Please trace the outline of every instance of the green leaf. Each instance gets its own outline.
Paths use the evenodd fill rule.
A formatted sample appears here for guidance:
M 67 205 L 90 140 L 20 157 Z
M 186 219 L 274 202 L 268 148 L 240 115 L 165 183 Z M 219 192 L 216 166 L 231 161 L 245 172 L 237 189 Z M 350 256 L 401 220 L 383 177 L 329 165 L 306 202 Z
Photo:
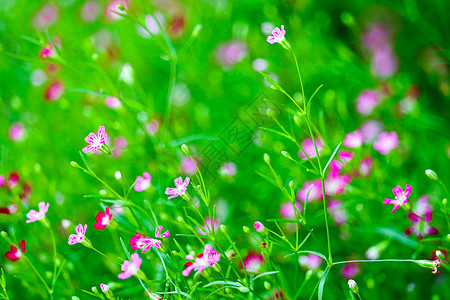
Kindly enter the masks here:
M 279 271 L 267 271 L 269 272 L 265 272 L 258 275 L 253 278 L 254 279 L 250 281 L 253 282 L 257 279 L 261 277 L 274 274 L 279 273 Z
M 196 134 L 198 135 L 193 135 L 185 137 L 175 140 L 171 141 L 170 144 L 171 147 L 177 147 L 183 144 L 184 144 L 197 140 L 206 140 L 208 141 L 219 140 L 219 138 L 214 136 L 210 136 L 202 134 Z
M 329 165 L 337 153 L 337 150 L 338 152 L 340 146 L 341 146 L 343 142 L 342 142 L 340 143 L 339 143 L 330 157 L 323 171 L 323 176 L 327 175 L 326 174 L 327 169 Z
M 321 300 L 323 299 L 323 293 L 324 285 L 330 270 L 330 267 L 327 267 L 327 268 L 323 274 L 320 280 L 318 294 L 318 299 Z
M 261 129 L 265 131 L 273 133 L 289 139 L 290 140 L 291 140 L 290 136 L 286 135 L 286 134 L 273 129 L 262 127 L 258 127 Z
M 273 89 L 279 90 L 286 94 L 286 93 L 282 87 L 274 80 L 268 75 L 265 73 L 260 71 L 259 73 L 266 79 L 269 84 L 271 84 Z
M 265 221 L 272 222 L 281 222 L 296 223 L 301 223 L 299 224 L 303 223 L 300 221 L 289 219 L 275 218 L 277 219 L 268 219 Z
M 307 111 L 308 115 L 310 111 L 310 105 L 311 107 L 312 100 L 317 93 L 323 86 L 323 84 L 321 84 L 315 91 L 311 96 L 308 101 L 307 106 Z
M 328 262 L 328 259 L 321 253 L 315 251 L 309 250 L 303 250 L 299 251 L 296 252 L 292 253 L 291 253 L 285 256 L 285 258 L 290 256 L 292 255 L 305 253 L 309 253 L 314 254 L 322 258 L 327 262 Z
M 204 286 L 204 288 L 209 287 L 215 285 L 225 285 L 237 287 L 244 287 L 241 283 L 237 282 L 229 281 L 214 281 Z

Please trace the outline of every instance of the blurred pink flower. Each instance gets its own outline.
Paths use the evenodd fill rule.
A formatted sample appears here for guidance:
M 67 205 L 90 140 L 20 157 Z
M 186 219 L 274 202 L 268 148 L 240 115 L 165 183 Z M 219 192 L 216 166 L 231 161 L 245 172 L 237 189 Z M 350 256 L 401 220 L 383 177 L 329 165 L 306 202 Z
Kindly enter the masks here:
M 157 251 L 162 244 L 161 240 L 155 239 L 157 238 L 161 238 L 161 237 L 165 239 L 169 237 L 170 237 L 170 235 L 169 230 L 161 234 L 163 228 L 162 226 L 158 226 L 155 230 L 155 238 L 149 238 L 144 234 L 137 232 L 135 234 L 129 241 L 130 246 L 131 244 L 132 250 L 138 250 L 142 249 L 142 253 L 144 253 L 149 250 L 152 246 L 156 248 Z
M 26 251 L 26 242 L 23 238 L 18 246 L 18 248 L 12 245 L 10 245 L 10 251 L 8 251 L 5 253 L 5 257 L 13 262 L 14 262 L 20 259 Z
M 58 6 L 54 3 L 48 3 L 44 5 L 43 5 L 39 11 L 38 11 L 33 20 L 33 25 L 39 29 L 40 30 L 44 30 L 58 21 L 60 16 L 59 14 L 59 10 Z
M 121 19 L 123 17 L 118 14 L 126 14 L 126 12 L 119 9 L 120 4 L 125 9 L 127 9 L 129 4 L 129 0 L 111 0 L 107 5 L 105 12 L 105 17 L 110 20 L 115 21 Z
M 105 293 L 109 291 L 110 288 L 109 287 L 107 284 L 102 283 L 101 282 L 100 287 L 102 291 L 103 292 Z
M 71 234 L 69 237 L 68 244 L 71 245 L 78 243 L 80 243 L 84 240 L 87 228 L 87 224 L 84 225 L 84 228 L 82 224 L 79 224 L 76 228 L 76 234 Z
M 90 144 L 81 150 L 85 153 L 95 153 L 99 150 L 102 145 L 106 143 L 107 134 L 106 134 L 104 126 L 99 126 L 98 132 L 98 136 L 97 134 L 91 132 L 85 139 L 86 142 Z
M 230 41 L 224 44 L 220 44 L 216 50 L 216 59 L 219 64 L 226 67 L 231 67 L 235 65 L 244 59 L 247 55 L 248 51 L 247 46 L 243 42 L 239 41 Z
M 412 222 L 411 227 L 405 230 L 405 234 L 408 235 L 415 234 L 418 239 L 420 239 L 428 235 L 438 234 L 438 230 L 430 225 L 429 223 L 431 220 L 431 216 L 429 220 L 430 221 L 421 219 L 419 216 L 413 213 L 409 213 L 408 217 L 411 221 Z
M 100 7 L 99 3 L 95 0 L 89 0 L 84 3 L 81 9 L 81 16 L 82 20 L 88 23 L 95 21 L 99 15 L 100 11 Z
M 49 207 L 49 203 L 46 204 L 45 202 L 41 202 L 38 204 L 39 210 L 39 212 L 38 212 L 34 210 L 30 210 L 27 214 L 28 221 L 27 219 L 26 222 L 27 223 L 38 221 L 44 219 Z
M 383 125 L 380 121 L 370 120 L 368 120 L 361 125 L 359 129 L 363 137 L 364 144 L 368 144 L 374 141 L 381 131 L 382 131 Z
M 48 41 L 46 46 L 42 46 L 40 53 L 40 55 L 41 59 L 45 60 L 48 57 L 55 58 L 57 53 L 51 41 Z M 58 41 L 60 44 L 60 40 L 58 38 L 54 38 L 54 42 L 58 45 Z
M 120 136 L 114 139 L 114 147 L 111 151 L 112 155 L 117 159 L 118 158 L 123 154 L 124 148 L 126 148 L 128 144 L 127 140 L 122 136 Z
M 162 234 L 163 228 L 163 226 L 159 225 L 161 226 L 158 226 L 155 230 L 155 237 L 157 238 L 161 238 L 162 235 L 162 238 L 166 238 L 170 237 L 170 233 L 169 230 L 167 230 L 163 233 Z
M 392 46 L 388 44 L 377 47 L 374 51 L 371 60 L 371 67 L 373 75 L 374 75 L 380 78 L 386 78 L 392 76 L 398 69 L 398 59 L 394 52 Z
M 267 42 L 271 44 L 277 43 L 281 43 L 285 38 L 286 31 L 284 29 L 284 25 L 280 25 L 281 29 L 277 27 L 272 31 L 272 36 L 267 37 Z
M 283 203 L 280 207 L 280 213 L 283 218 L 290 219 L 295 219 L 295 212 L 294 207 L 290 201 Z M 303 206 L 301 205 L 299 201 L 295 201 L 295 206 L 300 213 L 303 209 Z
M 0 175 L 0 187 L 3 187 L 5 184 L 5 180 L 6 182 L 5 177 L 4 175 Z
M 110 108 L 115 109 L 117 109 L 121 107 L 122 106 L 121 102 L 118 98 L 111 96 L 109 96 L 105 98 L 105 105 Z
M 352 179 L 350 175 L 348 174 L 339 175 L 337 174 L 332 174 L 330 173 L 328 177 L 325 181 L 325 187 L 326 195 L 324 196 L 328 197 L 329 195 L 334 196 L 334 195 L 343 194 L 345 191 L 346 186 L 350 183 Z
M 345 141 L 344 139 L 343 145 L 348 148 L 357 148 L 361 146 L 363 141 L 363 138 L 361 132 L 358 130 L 357 129 L 356 131 L 346 134 Z
M 408 197 L 410 196 L 412 188 L 410 185 L 406 185 L 405 190 L 404 192 L 399 185 L 393 188 L 393 192 L 395 196 L 395 199 L 393 199 L 385 198 L 383 204 L 388 205 L 393 204 L 394 206 L 392 213 L 394 213 L 396 209 L 400 208 L 400 206 L 404 205 L 409 201 Z
M 416 215 L 421 216 L 428 222 L 430 222 L 431 221 L 433 209 L 429 202 L 429 197 L 428 195 L 424 195 L 419 198 L 419 199 L 415 204 L 413 207 L 413 210 Z
M 370 156 L 365 156 L 359 165 L 359 172 L 365 177 L 369 177 L 372 167 L 372 160 Z
M 8 135 L 10 140 L 15 142 L 22 141 L 25 139 L 25 135 L 26 133 L 25 128 L 23 124 L 19 122 L 14 122 L 16 123 L 12 123 L 10 129 L 9 127 Z
M 313 271 L 317 270 L 320 266 L 323 260 L 322 258 L 317 255 L 311 253 L 309 254 L 300 256 L 298 260 L 300 265 L 301 266 Z
M 311 158 L 315 158 L 317 156 L 313 140 L 311 138 L 307 138 L 301 143 L 301 147 L 302 149 L 299 149 L 298 154 L 301 159 L 307 159 L 307 157 L 304 152 Z M 324 145 L 323 140 L 319 137 L 315 137 L 316 144 L 319 155 L 320 156 L 322 150 L 324 149 Z M 302 148 L 304 151 L 303 153 Z
M 264 226 L 261 222 L 257 221 L 254 222 L 254 227 L 257 232 L 261 232 L 263 231 L 265 227 Z
M 374 90 L 364 90 L 364 91 L 360 93 L 356 100 L 356 109 L 361 115 L 366 116 L 370 115 L 375 107 L 379 105 L 380 103 L 380 97 L 378 92 Z
M 205 233 L 209 233 L 212 232 L 213 226 L 212 228 L 211 219 L 208 217 L 206 217 L 205 220 L 205 224 L 201 225 L 202 229 L 201 229 L 198 227 L 196 227 L 196 230 L 199 235 L 201 235 L 206 236 L 207 234 Z M 219 228 L 220 224 L 220 220 L 216 218 L 214 221 L 214 233 L 215 231 L 216 233 Z
M 264 265 L 264 259 L 262 255 L 258 253 L 255 253 L 249 252 L 245 258 L 243 260 L 244 266 L 246 271 L 250 273 L 259 273 L 261 272 Z M 241 263 L 239 268 L 243 269 L 242 263 Z
M 159 130 L 159 123 L 157 119 L 153 118 L 150 123 L 146 124 L 145 123 L 145 128 L 149 135 L 154 136 Z
M 98 212 L 95 218 L 96 223 L 94 225 L 94 229 L 101 230 L 103 230 L 110 224 L 112 217 L 113 219 L 113 215 L 114 214 L 110 213 L 110 208 L 108 207 L 106 207 L 105 212 L 104 214 L 102 211 L 100 211 Z
M 123 272 L 118 274 L 118 278 L 121 279 L 125 279 L 129 278 L 138 272 L 140 268 L 142 261 L 143 260 L 139 257 L 138 253 L 132 253 L 130 257 L 131 263 L 130 261 L 126 261 L 121 265 L 121 269 Z
M 64 90 L 64 86 L 62 82 L 58 80 L 56 80 L 49 85 L 45 91 L 44 95 L 45 99 L 52 102 L 60 99 L 62 95 Z
M 335 199 L 329 200 L 327 206 L 329 215 L 333 217 L 335 223 L 339 226 L 343 224 L 347 221 L 347 215 L 344 209 L 341 207 L 342 205 L 341 201 Z
M 364 33 L 362 38 L 364 47 L 369 51 L 373 51 L 379 47 L 390 43 L 390 31 L 387 27 L 386 25 L 380 24 L 374 24 Z
M 16 172 L 10 172 L 8 176 L 7 185 L 8 188 L 11 189 L 15 188 L 18 185 L 19 181 L 20 178 L 18 173 Z
M 143 175 L 144 176 L 137 176 L 136 180 L 136 184 L 134 186 L 135 191 L 140 192 L 145 190 L 149 188 L 151 184 L 151 176 L 148 172 L 144 172 Z
M 397 147 L 399 143 L 398 136 L 396 132 L 382 132 L 374 143 L 373 146 L 375 150 L 384 155 L 388 154 L 389 152 Z
M 198 165 L 198 162 L 194 157 L 195 163 L 193 162 L 189 156 L 184 156 L 181 162 L 181 166 L 183 170 L 184 173 L 191 176 L 192 175 L 194 175 L 197 171 L 196 162 Z
M 340 160 L 345 163 L 348 162 L 352 160 L 354 156 L 354 153 L 351 151 L 344 150 L 340 150 L 337 155 L 339 159 Z M 330 166 L 331 168 L 331 164 L 330 162 Z M 330 170 L 331 172 L 331 169 Z
M 190 260 L 194 261 L 193 263 L 188 261 L 183 265 L 187 268 L 181 274 L 186 277 L 194 270 L 197 270 L 201 274 L 206 267 L 212 267 L 216 263 L 220 261 L 220 254 L 214 249 L 212 249 L 212 245 L 206 244 L 203 253 L 199 254 L 195 259 L 192 255 L 186 255 L 186 260 Z
M 306 196 L 309 188 L 312 186 L 311 190 L 308 197 L 308 202 L 319 199 L 321 199 L 323 194 L 322 189 L 322 185 L 320 179 L 317 179 L 317 180 L 305 182 L 302 188 L 297 193 L 297 198 L 304 202 L 306 201 Z
M 236 175 L 237 171 L 237 169 L 236 164 L 235 164 L 232 162 L 224 162 L 221 166 L 219 172 L 222 175 L 232 177 Z
M 346 263 L 348 264 L 344 264 L 344 265 L 340 271 L 341 276 L 346 279 L 352 278 L 357 276 L 360 272 L 360 269 L 359 264 L 355 263 Z
M 185 178 L 184 183 L 182 177 L 178 177 L 178 178 L 174 180 L 175 186 L 177 187 L 173 188 L 169 188 L 171 187 L 166 188 L 165 193 L 167 195 L 171 195 L 167 198 L 170 199 L 171 199 L 184 194 L 186 191 L 190 181 L 190 178 L 188 177 Z

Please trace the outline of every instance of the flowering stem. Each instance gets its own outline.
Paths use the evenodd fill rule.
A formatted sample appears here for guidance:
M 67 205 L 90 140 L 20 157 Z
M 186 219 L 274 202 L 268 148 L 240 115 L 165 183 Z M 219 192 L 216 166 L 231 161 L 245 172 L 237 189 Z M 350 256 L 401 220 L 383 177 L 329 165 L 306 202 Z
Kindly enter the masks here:
M 415 260 L 409 259 L 383 259 L 379 260 L 358 260 L 342 261 L 333 263 L 333 265 L 343 264 L 350 263 L 367 263 L 386 262 L 415 262 Z
M 302 91 L 302 97 L 304 104 L 304 111 L 306 114 L 306 100 L 304 90 L 302 79 L 298 63 L 296 56 L 293 50 L 292 49 L 290 50 L 293 56 L 295 62 L 298 75 Z
M 57 255 L 56 242 L 54 234 L 52 229 L 49 227 L 50 232 L 51 234 L 53 247 L 53 251 L 54 257 L 53 256 L 54 268 L 53 277 L 51 291 L 52 297 L 53 299 L 53 293 L 57 278 Z
M 118 169 L 119 169 L 120 175 L 121 173 L 122 183 L 124 196 L 123 196 L 125 200 L 127 197 L 126 187 L 124 175 L 120 166 L 117 159 L 113 156 L 111 152 L 109 152 L 109 154 L 114 160 Z
M 33 264 L 25 254 L 24 257 L 32 268 L 33 270 L 44 285 L 51 298 L 53 298 L 52 292 L 51 291 L 49 287 L 43 278 L 39 273 L 36 268 L 35 268 Z
M 240 261 L 241 261 L 245 276 L 247 278 L 248 276 L 244 262 L 242 257 L 234 242 L 232 241 L 227 232 L 224 232 L 224 234 L 227 239 L 233 248 L 236 253 L 239 257 Z

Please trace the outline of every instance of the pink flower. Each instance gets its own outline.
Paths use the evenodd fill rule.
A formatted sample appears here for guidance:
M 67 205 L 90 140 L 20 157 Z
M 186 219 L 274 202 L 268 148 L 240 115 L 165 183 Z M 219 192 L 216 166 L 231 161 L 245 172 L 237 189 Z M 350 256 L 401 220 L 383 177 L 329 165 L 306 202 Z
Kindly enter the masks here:
M 126 261 L 121 265 L 121 269 L 123 272 L 118 274 L 118 278 L 121 279 L 125 279 L 129 278 L 138 272 L 140 268 L 142 261 L 143 260 L 139 257 L 138 253 L 135 253 L 130 256 L 131 261 Z
M 98 17 L 100 8 L 98 2 L 94 0 L 89 0 L 84 3 L 81 9 L 81 17 L 83 21 L 88 22 L 93 22 Z
M 162 243 L 160 240 L 156 239 L 157 238 L 161 238 L 161 236 L 165 239 L 169 237 L 170 237 L 170 235 L 169 230 L 161 234 L 163 228 L 164 227 L 160 226 L 155 229 L 155 238 L 148 238 L 147 238 L 145 234 L 142 234 L 138 232 L 135 233 L 134 237 L 129 240 L 129 242 L 132 248 L 132 250 L 141 250 L 142 248 L 142 253 L 144 253 L 149 250 L 152 246 L 156 248 L 156 250 L 158 250 Z
M 355 263 L 346 263 L 348 264 L 344 264 L 344 265 L 340 271 L 341 276 L 346 279 L 353 278 L 351 277 L 355 277 L 360 273 L 360 269 L 359 264 Z
M 57 5 L 53 3 L 48 3 L 50 4 L 45 4 L 37 13 L 33 21 L 33 25 L 39 29 L 41 31 L 43 31 L 43 29 L 47 28 L 57 22 L 59 18 L 59 9 Z
M 102 284 L 101 282 L 100 287 L 102 291 L 102 292 L 107 293 L 109 290 L 110 289 L 108 285 L 103 283 Z
M 14 122 L 16 123 L 12 123 L 10 128 L 8 132 L 9 139 L 12 141 L 19 142 L 17 141 L 22 141 L 25 139 L 25 135 L 26 133 L 25 128 L 23 124 L 19 122 Z
M 306 200 L 307 193 L 310 187 L 312 186 L 311 190 L 308 197 L 308 202 L 315 200 L 320 199 L 323 197 L 322 186 L 320 179 L 318 179 L 313 181 L 305 182 L 302 188 L 297 193 L 297 198 L 301 200 L 303 202 L 307 201 Z
M 348 148 L 357 148 L 361 146 L 363 141 L 363 138 L 361 132 L 358 130 L 354 131 L 356 132 L 352 132 L 347 134 L 343 143 L 344 146 Z
M 120 136 L 114 139 L 114 147 L 111 151 L 112 155 L 117 159 L 118 158 L 122 155 L 124 148 L 126 148 L 128 144 L 126 139 L 124 137 Z
M 254 223 L 254 227 L 257 232 L 261 232 L 263 231 L 265 227 L 264 226 L 261 222 L 257 221 L 255 222 Z
M 367 156 L 360 162 L 359 167 L 359 172 L 365 177 L 369 177 L 372 167 L 372 161 L 370 156 Z
M 264 264 L 264 259 L 262 255 L 260 254 L 249 252 L 243 261 L 244 263 L 245 270 L 250 273 L 258 273 L 262 271 L 263 270 L 261 270 Z M 241 263 L 239 268 L 243 269 L 242 263 Z
M 90 152 L 95 153 L 99 150 L 102 145 L 106 143 L 107 134 L 106 134 L 104 126 L 99 126 L 98 132 L 98 136 L 97 134 L 91 132 L 85 139 L 86 142 L 90 144 L 81 150 L 85 153 L 89 153 Z
M 342 204 L 339 200 L 333 199 L 328 202 L 327 206 L 329 215 L 333 217 L 335 223 L 339 226 L 343 224 L 347 221 L 347 215 L 345 211 L 342 207 L 341 208 Z
M 56 52 L 52 43 L 48 41 L 47 46 L 42 46 L 40 53 L 40 55 L 41 59 L 45 60 L 48 57 L 55 58 L 56 56 Z
M 320 266 L 322 262 L 322 258 L 314 254 L 311 253 L 307 255 L 308 256 L 304 255 L 300 256 L 298 260 L 301 266 L 314 271 L 318 269 Z
M 429 220 L 430 221 L 421 219 L 419 216 L 411 212 L 408 216 L 412 223 L 409 229 L 405 230 L 405 234 L 409 236 L 413 233 L 415 234 L 418 239 L 420 239 L 428 235 L 438 234 L 438 230 L 430 225 L 429 223 L 431 220 L 431 216 Z
M 267 42 L 271 44 L 278 43 L 280 43 L 284 41 L 286 32 L 284 29 L 284 25 L 281 25 L 281 29 L 280 30 L 277 26 L 272 32 L 272 36 L 267 37 Z
M 128 0 L 113 0 L 108 3 L 105 13 L 106 18 L 107 18 L 112 21 L 118 20 L 123 18 L 118 14 L 123 14 L 127 12 L 125 12 L 119 9 L 119 5 L 123 6 L 123 8 L 127 9 L 129 2 Z
M 183 183 L 182 177 L 179 177 L 174 180 L 174 182 L 176 187 L 174 188 L 169 188 L 171 187 L 166 188 L 165 193 L 167 195 L 171 195 L 167 198 L 170 199 L 171 199 L 184 194 L 186 191 L 190 181 L 190 177 L 186 177 Z
M 143 176 L 137 176 L 136 180 L 136 184 L 134 186 L 135 191 L 140 192 L 145 190 L 149 188 L 151 184 L 151 177 L 149 173 L 144 171 Z
M 366 49 L 372 51 L 383 45 L 389 44 L 390 42 L 390 34 L 389 30 L 385 25 L 381 24 L 375 24 L 370 27 L 364 34 L 362 38 L 363 39 L 363 43 Z
M 44 95 L 45 99 L 52 102 L 55 101 L 59 100 L 62 95 L 64 90 L 64 86 L 62 82 L 58 80 L 56 80 L 48 86 L 46 90 Z
M 187 268 L 181 274 L 186 277 L 194 270 L 197 270 L 201 274 L 206 267 L 212 267 L 216 263 L 220 261 L 220 254 L 214 249 L 212 249 L 212 245 L 206 244 L 204 250 L 204 252 L 200 254 L 194 259 L 194 257 L 190 255 L 186 255 L 186 259 L 194 261 L 195 262 L 187 262 L 183 265 Z
M 94 225 L 94 229 L 100 230 L 104 230 L 106 226 L 107 226 L 110 224 L 112 217 L 113 219 L 113 215 L 114 214 L 110 213 L 110 208 L 108 207 L 106 207 L 105 212 L 106 213 L 104 213 L 100 211 L 97 214 L 95 218 L 96 223 Z
M 397 147 L 399 143 L 398 136 L 396 132 L 382 132 L 374 143 L 373 145 L 374 149 L 384 155 L 388 154 L 389 152 Z
M 232 177 L 236 175 L 237 171 L 237 169 L 236 164 L 235 164 L 232 162 L 224 162 L 221 166 L 219 172 L 222 175 Z
M 29 218 L 29 220 L 26 220 L 26 224 L 27 223 L 38 221 L 44 219 L 49 207 L 49 203 L 46 204 L 45 202 L 41 202 L 38 204 L 39 210 L 39 212 L 38 212 L 34 210 L 30 210 L 27 214 L 27 218 Z
M 290 219 L 295 219 L 296 216 L 295 213 L 294 207 L 290 201 L 283 203 L 280 207 L 280 213 L 283 218 Z M 301 212 L 303 208 L 303 206 L 301 206 L 299 201 L 295 201 L 295 206 L 299 212 Z M 255 224 L 255 228 L 256 230 L 256 226 Z
M 84 240 L 87 228 L 87 224 L 84 225 L 84 228 L 82 224 L 79 224 L 76 228 L 76 234 L 71 234 L 69 237 L 68 244 L 71 245 L 78 243 L 80 243 Z
M 109 96 L 105 98 L 105 105 L 110 108 L 115 109 L 117 109 L 121 107 L 122 106 L 121 102 L 118 98 L 110 96 Z
M 0 187 L 3 187 L 5 184 L 5 176 L 4 175 L 0 175 Z
M 352 160 L 354 156 L 354 153 L 351 151 L 344 150 L 340 150 L 337 155 L 339 159 L 340 160 L 346 163 Z
M 145 125 L 145 128 L 149 135 L 154 136 L 159 130 L 159 124 L 158 120 L 154 118 L 154 119 L 151 120 L 151 122 Z
M 311 158 L 313 158 L 317 156 L 313 140 L 311 138 L 307 138 L 302 142 L 301 147 L 302 149 L 299 149 L 298 154 L 301 159 L 307 159 L 307 158 L 304 152 Z M 315 137 L 316 144 L 319 155 L 324 148 L 324 144 L 322 139 L 319 137 Z M 302 148 L 304 151 L 303 153 Z
M 243 42 L 239 41 L 230 41 L 219 45 L 216 51 L 216 59 L 219 64 L 226 67 L 231 67 L 242 61 L 247 55 L 248 51 L 247 46 Z
M 432 211 L 433 213 L 432 207 L 429 202 L 429 196 L 427 195 L 422 195 L 413 207 L 413 209 L 414 213 L 420 216 L 424 217 L 424 219 L 428 222 L 430 222 L 432 217 Z
M 400 208 L 401 205 L 405 205 L 409 200 L 408 197 L 410 196 L 412 188 L 410 185 L 406 185 L 405 190 L 404 192 L 399 185 L 393 188 L 393 192 L 395 196 L 395 199 L 393 199 L 385 198 L 383 204 L 387 205 L 389 204 L 393 204 L 394 206 L 392 213 L 394 213 L 396 209 Z
M 366 116 L 370 115 L 375 107 L 379 105 L 380 101 L 378 92 L 373 90 L 365 90 L 357 97 L 356 102 L 356 109 L 361 115 Z
M 14 188 L 18 185 L 19 181 L 20 178 L 18 173 L 16 172 L 12 172 L 8 174 L 7 186 L 9 189 L 13 189 Z
M 12 245 L 10 245 L 10 251 L 8 251 L 5 253 L 5 257 L 13 262 L 14 262 L 20 259 L 26 251 L 26 242 L 23 238 L 18 246 L 19 248 L 19 249 L 16 247 Z
M 163 230 L 163 226 L 159 225 L 161 226 L 158 226 L 155 230 L 155 237 L 157 238 L 161 238 L 162 235 L 162 238 L 166 238 L 170 237 L 170 235 L 169 230 L 168 230 L 161 234 L 161 233 Z
M 372 120 L 368 120 L 360 126 L 360 131 L 363 137 L 363 140 L 365 144 L 367 144 L 372 143 L 382 130 L 383 124 L 379 121 Z
M 380 78 L 386 78 L 392 76 L 398 69 L 398 59 L 393 50 L 392 46 L 388 44 L 376 48 L 373 53 L 371 60 L 371 64 L 372 74 Z
M 194 157 L 195 164 L 188 155 L 182 158 L 181 166 L 182 168 L 184 173 L 191 176 L 192 175 L 194 175 L 197 171 L 196 162 L 198 166 L 198 162 Z
M 352 181 L 351 176 L 347 174 L 339 175 L 333 174 L 333 176 L 330 175 L 325 181 L 325 185 L 326 197 L 330 195 L 334 195 L 343 194 L 345 191 L 346 186 Z
M 205 220 L 205 224 L 201 225 L 202 229 L 201 229 L 197 227 L 196 230 L 200 236 L 201 235 L 206 236 L 206 233 L 212 232 L 212 228 L 211 219 L 208 217 L 206 217 Z M 216 218 L 214 221 L 214 232 L 216 232 L 219 228 L 220 224 L 220 220 Z

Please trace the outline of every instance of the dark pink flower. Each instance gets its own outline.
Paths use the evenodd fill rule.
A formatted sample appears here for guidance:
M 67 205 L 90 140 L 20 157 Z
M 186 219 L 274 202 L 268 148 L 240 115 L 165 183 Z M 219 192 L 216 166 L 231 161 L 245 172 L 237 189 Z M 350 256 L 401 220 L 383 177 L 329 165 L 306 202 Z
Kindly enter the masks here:
M 41 202 L 38 204 L 39 210 L 39 212 L 38 212 L 34 210 L 30 210 L 27 214 L 28 221 L 27 219 L 26 222 L 27 223 L 38 221 L 44 219 L 49 207 L 49 203 L 46 204 L 45 202 Z
M 261 272 L 264 265 L 264 259 L 262 255 L 258 253 L 255 253 L 249 252 L 245 258 L 243 259 L 245 270 L 250 273 L 259 273 Z M 240 263 L 240 268 L 243 269 L 242 263 Z
M 356 109 L 361 115 L 366 116 L 370 115 L 375 107 L 379 105 L 380 103 L 380 99 L 379 94 L 377 91 L 373 90 L 365 90 L 357 97 L 356 102 Z
M 360 269 L 359 264 L 355 263 L 346 263 L 348 264 L 344 264 L 344 265 L 340 271 L 341 276 L 346 279 L 352 278 L 357 276 L 360 272 Z
M 405 190 L 404 192 L 399 185 L 393 188 L 393 192 L 395 196 L 395 199 L 393 199 L 385 198 L 383 204 L 387 205 L 391 204 L 395 205 L 392 211 L 392 213 L 394 213 L 396 209 L 400 208 L 400 206 L 404 205 L 409 201 L 408 197 L 410 196 L 412 188 L 410 185 L 406 185 Z
M 99 126 L 98 132 L 98 136 L 97 134 L 91 132 L 85 139 L 86 142 L 90 144 L 81 150 L 85 153 L 95 153 L 99 150 L 102 145 L 106 143 L 107 134 L 106 134 L 104 126 Z
M 355 154 L 351 151 L 344 150 L 340 150 L 337 155 L 339 159 L 340 160 L 345 163 L 351 161 L 353 159 L 354 155 Z
M 41 59 L 45 60 L 48 57 L 55 58 L 56 56 L 56 51 L 52 43 L 50 42 L 48 42 L 46 46 L 42 46 L 40 53 L 40 55 Z
M 94 225 L 94 229 L 100 230 L 104 230 L 110 223 L 113 217 L 113 215 L 114 214 L 110 213 L 110 208 L 108 207 L 107 206 L 104 213 L 101 211 L 98 212 L 95 218 L 96 223 Z
M 19 174 L 16 172 L 10 172 L 8 176 L 7 185 L 8 188 L 11 189 L 15 188 L 19 183 L 19 178 L 20 180 Z
M 84 225 L 84 228 L 82 224 L 79 224 L 76 228 L 76 234 L 71 234 L 69 237 L 68 244 L 71 245 L 78 243 L 80 243 L 84 240 L 87 228 L 87 224 Z
M 44 95 L 45 99 L 52 102 L 55 101 L 59 100 L 62 95 L 64 90 L 64 86 L 62 82 L 58 80 L 56 80 L 48 86 L 46 90 Z
M 348 148 L 357 148 L 361 146 L 363 141 L 363 138 L 361 132 L 358 130 L 355 131 L 347 134 L 343 143 L 344 146 Z
M 23 238 L 18 246 L 19 248 L 19 249 L 16 247 L 12 245 L 10 245 L 10 251 L 8 251 L 5 253 L 5 257 L 13 262 L 14 262 L 20 259 L 26 251 L 26 242 Z
M 195 259 L 192 255 L 186 255 L 186 260 L 190 260 L 195 262 L 187 262 L 183 265 L 187 268 L 182 272 L 183 276 L 187 277 L 193 270 L 197 270 L 201 274 L 206 267 L 212 267 L 216 263 L 220 261 L 220 254 L 214 249 L 212 249 L 212 245 L 206 244 L 203 253 L 199 254 Z
M 186 191 L 190 181 L 190 178 L 188 177 L 185 178 L 184 183 L 182 177 L 178 177 L 178 178 L 174 180 L 174 182 L 176 187 L 174 188 L 169 188 L 171 187 L 166 188 L 165 193 L 167 195 L 171 195 L 167 198 L 170 199 L 171 199 L 184 194 Z
M 257 221 L 254 222 L 254 227 L 257 232 L 261 232 L 263 231 L 265 227 L 264 226 L 261 222 Z
M 0 175 L 0 187 L 3 187 L 5 184 L 5 180 L 6 182 L 5 177 L 4 175 Z
M 359 172 L 365 177 L 369 177 L 371 172 L 372 166 L 372 160 L 370 156 L 365 156 L 359 165 Z
M 166 232 L 162 233 L 164 227 L 160 226 L 155 229 L 155 238 L 149 238 L 144 234 L 137 232 L 135 234 L 129 241 L 130 244 L 132 248 L 132 250 L 141 250 L 142 248 L 142 253 L 144 253 L 149 250 L 152 246 L 156 248 L 157 251 L 159 248 L 162 244 L 161 240 L 156 239 L 161 237 L 165 239 L 171 236 L 168 229 Z
M 134 186 L 135 191 L 140 192 L 141 192 L 149 188 L 151 184 L 151 176 L 148 172 L 144 172 L 143 175 L 144 176 L 137 176 L 136 180 L 136 184 Z
M 384 155 L 388 154 L 389 152 L 397 147 L 399 143 L 398 136 L 396 132 L 382 132 L 374 143 L 373 146 L 375 150 Z
M 166 238 L 170 237 L 170 233 L 169 230 L 167 230 L 163 233 L 162 234 L 163 228 L 163 226 L 159 225 L 161 226 L 158 226 L 155 230 L 155 237 L 158 238 Z
M 307 159 L 307 158 L 304 152 L 310 157 L 308 158 L 313 158 L 317 156 L 313 140 L 310 138 L 306 138 L 301 144 L 301 148 L 303 149 L 299 149 L 298 154 L 301 159 Z M 315 137 L 316 147 L 320 157 L 321 152 L 324 148 L 324 144 L 322 139 L 319 137 Z
M 281 25 L 281 29 L 277 27 L 272 31 L 272 36 L 267 37 L 267 42 L 271 44 L 278 43 L 280 43 L 284 41 L 286 32 L 284 29 L 284 25 Z
M 123 272 L 118 274 L 118 278 L 121 279 L 126 279 L 132 276 L 138 272 L 140 268 L 142 261 L 143 260 L 139 257 L 138 253 L 132 253 L 130 259 L 132 261 L 126 261 L 121 265 L 121 269 Z

